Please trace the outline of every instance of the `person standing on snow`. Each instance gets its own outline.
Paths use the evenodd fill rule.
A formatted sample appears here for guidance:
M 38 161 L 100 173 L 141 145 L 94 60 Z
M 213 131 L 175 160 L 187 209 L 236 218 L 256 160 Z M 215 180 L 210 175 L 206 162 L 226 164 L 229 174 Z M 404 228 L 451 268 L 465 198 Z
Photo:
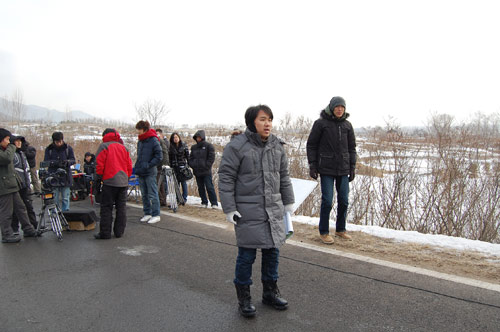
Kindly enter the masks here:
M 193 170 L 196 180 L 199 194 L 201 199 L 201 203 L 204 207 L 208 207 L 207 192 L 211 205 L 213 209 L 218 206 L 217 197 L 213 184 L 212 173 L 212 166 L 215 160 L 215 150 L 213 145 L 206 141 L 205 130 L 199 130 L 194 134 L 193 138 L 197 143 L 191 146 L 191 153 L 189 159 L 189 165 Z
M 310 175 L 313 179 L 317 179 L 319 173 L 321 181 L 322 202 L 320 212 L 319 231 L 321 241 L 326 244 L 333 244 L 334 240 L 329 234 L 329 221 L 333 198 L 333 189 L 334 183 L 337 193 L 337 215 L 335 235 L 343 239 L 351 240 L 350 236 L 346 234 L 346 223 L 349 189 L 349 182 L 353 181 L 355 176 L 356 155 L 356 142 L 353 127 L 347 119 L 350 114 L 345 112 L 346 106 L 345 100 L 341 97 L 333 97 L 328 105 L 320 114 L 320 118 L 314 122 L 306 146 L 308 161 L 310 169 Z
M 175 173 L 176 178 L 179 184 L 182 188 L 182 194 L 184 201 L 183 206 L 187 200 L 188 194 L 187 179 L 181 174 L 181 168 L 188 167 L 189 153 L 189 149 L 185 143 L 181 139 L 179 133 L 173 132 L 170 138 L 169 157 L 170 165 L 173 169 Z
M 256 257 L 256 250 L 260 248 L 262 252 L 262 265 L 263 303 L 271 306 L 278 310 L 286 310 L 289 302 L 282 298 L 277 286 L 279 254 L 279 249 L 286 239 L 285 233 L 284 214 L 293 212 L 294 194 L 289 174 L 287 157 L 281 141 L 271 133 L 273 116 L 271 109 L 265 105 L 259 105 L 246 109 L 245 118 L 247 129 L 243 134 L 234 137 L 225 147 L 219 169 L 219 196 L 227 221 L 234 224 L 238 249 L 234 282 L 237 294 L 240 315 L 251 318 L 257 312 L 251 301 L 250 289 L 253 263 Z
M 115 237 L 119 238 L 123 236 L 126 225 L 126 207 L 128 180 L 132 173 L 132 162 L 128 150 L 120 142 L 120 134 L 114 129 L 108 128 L 104 130 L 102 141 L 96 153 L 96 167 L 95 171 L 99 181 L 103 181 L 102 192 L 102 196 L 100 208 L 100 231 L 93 236 L 97 239 L 110 239 L 113 219 L 113 206 L 116 206 L 116 215 L 113 230 Z
M 141 222 L 156 223 L 160 221 L 160 204 L 158 196 L 157 175 L 157 167 L 161 162 L 163 157 L 159 139 L 154 129 L 151 129 L 148 121 L 141 120 L 136 125 L 136 129 L 138 134 L 137 155 L 137 160 L 135 164 L 135 174 L 138 176 L 142 198 L 144 215 L 140 220 Z

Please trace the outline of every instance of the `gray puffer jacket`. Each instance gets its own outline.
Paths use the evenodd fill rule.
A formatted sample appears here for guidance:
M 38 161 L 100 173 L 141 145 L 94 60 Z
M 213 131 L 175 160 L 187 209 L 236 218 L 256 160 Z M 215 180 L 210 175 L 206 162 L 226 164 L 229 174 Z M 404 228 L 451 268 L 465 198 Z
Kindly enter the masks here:
M 225 147 L 219 169 L 219 193 L 224 213 L 238 211 L 242 217 L 235 226 L 236 238 L 238 247 L 255 248 L 279 248 L 285 241 L 285 231 L 283 219 L 285 205 L 294 204 L 294 195 L 291 181 L 289 175 L 287 157 L 281 141 L 272 134 L 264 144 L 259 135 L 247 129 L 245 133 L 237 136 Z

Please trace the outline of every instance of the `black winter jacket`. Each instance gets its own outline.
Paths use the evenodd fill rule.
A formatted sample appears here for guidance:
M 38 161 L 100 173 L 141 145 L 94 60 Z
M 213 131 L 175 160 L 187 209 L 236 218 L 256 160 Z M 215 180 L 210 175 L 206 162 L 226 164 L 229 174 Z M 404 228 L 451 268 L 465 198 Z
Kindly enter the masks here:
M 306 147 L 309 166 L 317 170 L 321 175 L 338 176 L 349 175 L 350 171 L 355 169 L 356 161 L 356 143 L 354 131 L 351 124 L 347 119 L 350 115 L 345 112 L 343 117 L 339 119 L 329 115 L 323 110 L 320 115 L 319 119 L 315 121 L 308 139 Z
M 74 153 L 72 147 L 65 143 L 60 147 L 58 147 L 53 143 L 46 148 L 45 152 L 44 161 L 50 161 L 49 173 L 55 173 L 59 167 L 65 170 L 67 174 L 66 175 L 64 183 L 64 186 L 70 187 L 73 183 L 73 179 L 71 170 L 70 166 L 75 164 L 75 158 Z
M 88 163 L 86 159 L 84 161 L 83 169 L 85 174 L 91 176 L 95 174 L 96 168 L 96 158 L 94 154 L 90 154 L 91 158 L 91 159 Z
M 187 146 L 184 142 L 180 141 L 178 146 L 171 142 L 169 150 L 169 156 L 170 166 L 175 169 L 179 169 L 179 166 L 184 166 L 188 165 L 189 155 L 189 150 Z
M 205 140 L 206 136 L 204 130 L 198 130 L 193 137 L 196 142 L 196 137 L 200 137 L 201 141 L 191 146 L 191 153 L 189 159 L 189 165 L 193 170 L 195 176 L 204 176 L 211 175 L 212 166 L 215 160 L 215 150 L 213 145 Z

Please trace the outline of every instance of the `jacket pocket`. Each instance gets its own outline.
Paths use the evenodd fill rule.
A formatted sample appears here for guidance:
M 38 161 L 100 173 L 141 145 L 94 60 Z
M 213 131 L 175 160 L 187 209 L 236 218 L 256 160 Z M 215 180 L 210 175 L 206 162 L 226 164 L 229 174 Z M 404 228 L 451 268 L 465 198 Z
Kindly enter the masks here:
M 325 168 L 329 169 L 333 168 L 334 157 L 333 154 L 320 154 L 319 161 L 319 167 L 321 168 Z
M 3 187 L 1 191 L 10 191 L 14 190 L 19 189 L 16 176 L 12 175 L 14 176 L 4 176 L 1 178 L 2 186 Z

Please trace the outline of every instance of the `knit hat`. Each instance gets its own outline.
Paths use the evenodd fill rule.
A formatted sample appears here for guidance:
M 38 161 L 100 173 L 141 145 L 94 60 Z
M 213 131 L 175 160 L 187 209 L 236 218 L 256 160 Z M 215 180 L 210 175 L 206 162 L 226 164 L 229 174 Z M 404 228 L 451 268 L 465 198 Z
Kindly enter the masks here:
M 52 135 L 52 140 L 55 141 L 60 141 L 64 139 L 63 133 L 61 132 L 54 132 Z
M 341 97 L 337 96 L 332 98 L 329 104 L 330 110 L 333 111 L 336 106 L 342 106 L 345 108 L 346 108 L 346 104 L 345 100 Z
M 11 132 L 3 128 L 0 128 L 0 141 L 3 141 L 4 138 L 8 136 L 10 137 L 12 136 Z
M 112 128 L 107 128 L 103 131 L 102 135 L 103 137 L 109 133 L 116 133 L 116 130 Z

